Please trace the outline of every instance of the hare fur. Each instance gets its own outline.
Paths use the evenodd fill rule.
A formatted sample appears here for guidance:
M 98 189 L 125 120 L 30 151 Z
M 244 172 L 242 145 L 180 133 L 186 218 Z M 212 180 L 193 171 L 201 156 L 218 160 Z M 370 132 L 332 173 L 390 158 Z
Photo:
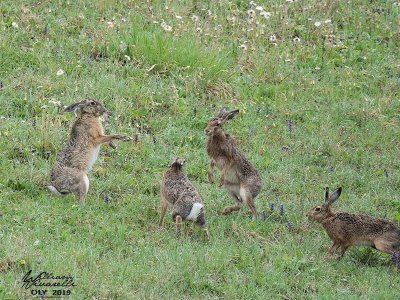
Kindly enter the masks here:
M 354 214 L 343 212 L 336 213 L 331 210 L 331 204 L 335 202 L 341 194 L 342 188 L 340 187 L 330 194 L 326 187 L 325 196 L 325 203 L 316 206 L 309 210 L 306 215 L 309 219 L 314 220 L 322 224 L 333 244 L 328 251 L 327 258 L 331 257 L 337 248 L 341 248 L 340 258 L 341 258 L 349 247 L 355 245 L 364 245 L 369 246 L 386 253 L 392 254 L 398 250 L 400 246 L 400 229 L 392 222 L 388 220 L 380 218 L 375 218 L 371 216 L 363 214 Z
M 51 173 L 51 183 L 47 188 L 52 192 L 58 195 L 65 195 L 70 193 L 74 193 L 78 196 L 80 205 L 84 203 L 89 187 L 89 179 L 87 175 L 91 170 L 98 156 L 100 149 L 100 145 L 104 143 L 110 143 L 114 140 L 130 141 L 130 137 L 122 135 L 104 135 L 103 127 L 101 122 L 100 117 L 107 112 L 103 105 L 97 101 L 89 98 L 80 102 L 72 104 L 64 109 L 63 112 L 71 112 L 79 108 L 79 114 L 73 125 L 69 139 L 64 148 L 57 156 L 54 166 Z
M 219 182 L 219 187 L 223 186 L 226 191 L 235 199 L 236 205 L 225 207 L 222 213 L 227 214 L 240 209 L 244 201 L 248 206 L 255 220 L 257 217 L 257 212 L 254 204 L 254 200 L 259 193 L 262 185 L 260 176 L 258 172 L 239 149 L 236 144 L 233 138 L 223 130 L 223 124 L 228 120 L 233 118 L 240 110 L 234 110 L 229 112 L 222 111 L 215 117 L 208 120 L 207 126 L 204 131 L 208 137 L 207 144 L 207 151 L 210 161 L 208 172 L 208 178 L 210 183 L 214 183 L 213 170 L 215 166 L 222 171 Z
M 183 170 L 184 160 L 178 157 L 173 159 L 169 167 L 164 173 L 160 188 L 161 202 L 161 212 L 159 225 L 162 226 L 165 214 L 169 204 L 172 204 L 172 215 L 173 219 L 176 224 L 176 229 L 179 234 L 182 220 L 190 220 L 202 227 L 207 238 L 209 236 L 205 221 L 203 200 L 195 188 L 185 174 Z

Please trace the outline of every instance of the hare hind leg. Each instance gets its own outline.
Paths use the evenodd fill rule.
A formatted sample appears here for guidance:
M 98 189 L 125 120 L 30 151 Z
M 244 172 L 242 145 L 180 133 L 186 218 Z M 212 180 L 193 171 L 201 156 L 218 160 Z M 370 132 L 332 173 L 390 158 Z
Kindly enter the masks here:
M 240 195 L 242 200 L 244 200 L 248 206 L 252 214 L 254 220 L 258 219 L 257 218 L 257 212 L 254 203 L 253 198 L 250 192 L 245 186 L 241 186 L 240 189 Z
M 177 215 L 175 219 L 176 227 L 176 231 L 177 235 L 180 235 L 181 233 L 182 221 L 182 217 L 179 215 Z
M 225 181 L 224 186 L 224 188 L 228 193 L 231 197 L 235 199 L 236 203 L 235 205 L 225 207 L 222 212 L 222 214 L 226 215 L 229 214 L 234 211 L 240 210 L 240 209 L 242 206 L 243 202 L 241 197 L 240 196 L 240 192 L 239 185 L 237 184 L 233 184 Z
M 79 202 L 80 204 L 84 204 L 85 203 L 85 199 L 89 189 L 89 181 L 88 177 L 86 173 L 83 173 L 80 180 L 79 185 L 77 189 L 77 193 L 79 198 Z
M 159 226 L 162 226 L 166 211 L 168 207 L 168 203 L 165 199 L 163 195 L 161 195 L 161 208 L 160 217 Z
M 62 194 L 75 193 L 79 197 L 79 201 L 81 204 L 84 203 L 89 187 L 89 180 L 86 174 L 82 171 L 67 167 L 57 171 L 57 173 L 53 175 L 54 179 L 49 187 L 51 191 L 55 190 Z

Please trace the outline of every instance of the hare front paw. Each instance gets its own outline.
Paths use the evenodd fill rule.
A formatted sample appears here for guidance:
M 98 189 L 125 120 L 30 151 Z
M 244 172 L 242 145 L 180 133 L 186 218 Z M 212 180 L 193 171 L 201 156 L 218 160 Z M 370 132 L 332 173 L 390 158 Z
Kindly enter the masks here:
M 118 140 L 125 141 L 130 141 L 131 139 L 129 136 L 119 135 L 117 137 Z
M 208 179 L 211 184 L 214 184 L 214 177 L 212 173 L 208 173 Z

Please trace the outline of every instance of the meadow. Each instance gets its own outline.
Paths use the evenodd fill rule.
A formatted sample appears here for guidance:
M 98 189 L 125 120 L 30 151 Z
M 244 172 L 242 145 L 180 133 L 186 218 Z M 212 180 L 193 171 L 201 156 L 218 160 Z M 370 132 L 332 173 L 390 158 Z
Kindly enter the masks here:
M 324 200 L 324 188 L 342 186 L 343 192 L 334 209 L 400 220 L 400 60 L 399 1 L 282 0 L 264 1 L 220 0 L 143 1 L 89 0 L 67 1 L 2 0 L 0 6 L 0 210 L 3 214 L 0 218 L 0 300 L 29 298 L 29 290 L 22 288 L 22 277 L 30 270 L 73 276 L 75 284 L 68 299 L 334 299 L 398 299 L 400 295 L 400 277 L 389 256 L 365 247 L 351 248 L 341 260 L 323 259 L 331 243 L 321 225 L 309 222 L 305 215 L 308 209 Z M 117 150 L 104 145 L 90 175 L 90 189 L 84 206 L 79 206 L 74 194 L 60 199 L 45 189 L 56 154 L 67 140 L 75 115 L 59 113 L 62 108 L 86 97 L 96 98 L 113 112 L 105 123 L 105 132 L 131 135 L 132 142 L 118 144 Z M 240 110 L 239 115 L 225 125 L 225 130 L 234 136 L 241 149 L 259 171 L 263 181 L 262 191 L 255 202 L 261 217 L 254 222 L 246 208 L 227 216 L 220 215 L 222 208 L 233 203 L 224 190 L 208 183 L 205 123 L 223 107 Z M 182 236 L 177 236 L 169 210 L 163 229 L 158 226 L 160 205 L 159 188 L 162 173 L 175 155 L 185 158 L 187 175 L 203 197 L 210 236 L 210 242 L 205 241 L 199 228 L 187 222 Z

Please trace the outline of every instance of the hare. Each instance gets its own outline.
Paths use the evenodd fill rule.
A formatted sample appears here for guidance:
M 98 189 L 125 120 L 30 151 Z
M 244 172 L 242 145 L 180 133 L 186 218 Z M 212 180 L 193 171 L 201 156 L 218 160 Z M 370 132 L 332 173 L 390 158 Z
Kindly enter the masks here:
M 159 225 L 162 226 L 165 214 L 169 203 L 172 204 L 173 209 L 172 216 L 176 226 L 177 233 L 180 233 L 180 229 L 182 220 L 191 220 L 203 228 L 206 237 L 209 238 L 208 230 L 206 226 L 204 214 L 204 206 L 201 197 L 183 171 L 184 160 L 176 156 L 172 161 L 170 165 L 163 175 L 160 191 L 161 199 L 161 212 Z
M 331 209 L 331 204 L 335 202 L 341 194 L 342 188 L 340 187 L 330 194 L 327 187 L 325 191 L 325 203 L 314 207 L 310 210 L 306 214 L 309 219 L 314 220 L 322 224 L 333 243 L 328 252 L 326 257 L 330 258 L 336 249 L 340 246 L 341 250 L 341 258 L 349 247 L 355 245 L 366 245 L 387 253 L 392 254 L 396 252 L 400 246 L 400 229 L 392 222 L 388 220 L 375 218 L 368 215 L 360 214 L 353 214 L 342 212 L 334 213 Z
M 207 146 L 207 151 L 210 161 L 208 172 L 208 178 L 210 183 L 214 183 L 213 170 L 216 165 L 221 170 L 221 174 L 218 187 L 223 186 L 226 191 L 236 200 L 236 205 L 225 207 L 221 213 L 228 214 L 241 208 L 243 202 L 247 203 L 255 220 L 257 217 L 257 212 L 254 203 L 254 198 L 258 195 L 261 188 L 261 179 L 257 171 L 239 149 L 236 145 L 234 140 L 230 135 L 225 133 L 223 129 L 223 125 L 226 121 L 231 119 L 238 114 L 239 110 L 235 110 L 228 112 L 222 111 L 215 117 L 208 120 L 207 126 L 204 131 L 208 137 Z
M 107 112 L 101 103 L 89 98 L 71 105 L 65 108 L 62 112 L 71 112 L 79 108 L 80 110 L 78 116 L 73 125 L 70 137 L 63 150 L 58 154 L 53 168 L 51 174 L 51 183 L 47 188 L 52 192 L 58 195 L 65 195 L 71 193 L 77 194 L 80 204 L 84 204 L 89 187 L 89 180 L 87 175 L 91 170 L 93 165 L 97 159 L 101 144 L 106 143 L 110 143 L 114 140 L 129 141 L 130 137 L 122 135 L 104 135 L 100 117 Z

